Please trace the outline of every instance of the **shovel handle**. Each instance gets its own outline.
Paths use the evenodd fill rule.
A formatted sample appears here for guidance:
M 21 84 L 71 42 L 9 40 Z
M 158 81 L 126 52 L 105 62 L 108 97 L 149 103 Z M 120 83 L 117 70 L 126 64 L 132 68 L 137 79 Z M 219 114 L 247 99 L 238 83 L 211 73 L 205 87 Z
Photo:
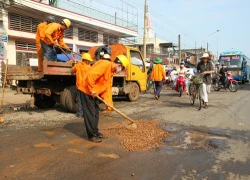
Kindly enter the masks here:
M 80 54 L 75 52 L 69 49 L 66 51 L 71 51 L 69 52 L 74 53 L 80 56 L 82 55 Z M 62 49 L 63 49 L 63 47 L 57 44 L 56 46 Z
M 99 96 L 95 96 L 106 105 L 113 109 L 115 111 L 126 119 L 133 123 L 135 123 L 135 121 L 130 118 L 123 113 L 119 111 L 119 110 L 112 106 L 107 102 Z
M 71 59 L 63 49 L 61 46 L 57 45 L 56 46 L 68 57 L 69 61 Z

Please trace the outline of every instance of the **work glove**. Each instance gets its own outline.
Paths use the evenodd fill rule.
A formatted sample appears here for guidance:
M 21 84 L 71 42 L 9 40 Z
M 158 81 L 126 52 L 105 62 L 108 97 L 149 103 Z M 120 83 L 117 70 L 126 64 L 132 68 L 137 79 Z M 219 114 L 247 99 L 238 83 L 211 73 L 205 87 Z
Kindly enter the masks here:
M 96 98 L 98 94 L 94 91 L 92 91 L 91 94 L 92 97 L 95 98 Z

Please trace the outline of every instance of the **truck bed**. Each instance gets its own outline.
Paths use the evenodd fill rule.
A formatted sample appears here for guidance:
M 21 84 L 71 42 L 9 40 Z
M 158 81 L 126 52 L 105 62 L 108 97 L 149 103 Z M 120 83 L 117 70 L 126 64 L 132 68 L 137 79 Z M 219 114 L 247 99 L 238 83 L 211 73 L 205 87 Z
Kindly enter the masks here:
M 47 75 L 67 76 L 74 76 L 74 73 L 72 73 L 72 67 L 74 66 L 75 62 L 72 60 L 70 60 L 66 62 L 60 62 L 50 61 L 44 60 L 43 65 L 43 72 L 38 72 L 38 68 L 36 67 L 28 66 L 8 65 L 7 78 L 7 80 L 38 80 L 42 78 Z M 3 62 L 2 67 L 2 73 L 6 72 L 5 71 L 6 66 Z

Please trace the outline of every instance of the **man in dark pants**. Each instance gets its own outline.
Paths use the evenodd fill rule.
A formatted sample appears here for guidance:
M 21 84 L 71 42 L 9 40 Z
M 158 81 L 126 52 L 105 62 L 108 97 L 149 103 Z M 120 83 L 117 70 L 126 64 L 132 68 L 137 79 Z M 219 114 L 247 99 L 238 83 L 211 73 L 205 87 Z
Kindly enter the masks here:
M 103 98 L 106 97 L 109 92 L 108 90 L 112 84 L 112 80 L 114 73 L 118 73 L 125 69 L 129 65 L 129 61 L 126 56 L 122 55 L 118 55 L 114 62 L 109 61 L 105 60 L 100 60 L 95 63 L 83 78 L 85 82 L 81 90 L 82 91 L 80 95 L 83 109 L 83 115 L 85 123 L 87 134 L 90 141 L 98 143 L 102 141 L 105 137 L 100 133 L 98 128 L 99 120 L 99 100 L 95 97 L 100 96 Z
M 225 88 L 226 89 L 225 85 L 226 87 L 226 71 L 227 73 L 226 65 L 224 64 L 222 64 L 222 67 L 219 72 L 220 76 L 220 80 L 222 84 Z
M 155 98 L 157 101 L 160 97 L 160 93 L 163 85 L 163 81 L 165 81 L 166 75 L 164 68 L 161 63 L 162 63 L 162 59 L 160 58 L 156 58 L 155 63 L 157 65 L 154 65 L 152 71 L 151 76 L 151 80 L 154 80 L 155 84 Z

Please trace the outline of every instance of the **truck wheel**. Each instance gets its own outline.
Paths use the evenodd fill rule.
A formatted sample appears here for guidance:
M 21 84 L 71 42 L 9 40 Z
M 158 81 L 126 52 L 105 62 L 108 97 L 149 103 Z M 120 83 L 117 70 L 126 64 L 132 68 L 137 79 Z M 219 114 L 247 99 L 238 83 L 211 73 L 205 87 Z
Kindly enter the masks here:
M 56 102 L 52 97 L 44 95 L 45 94 L 36 94 L 34 95 L 35 101 L 35 106 L 37 106 L 39 108 L 43 109 L 50 108 L 55 107 L 53 106 L 57 103 Z
M 76 86 L 68 86 L 70 87 L 66 87 L 62 93 L 60 98 L 60 102 L 61 104 L 64 108 L 65 109 L 70 112 L 75 113 L 77 112 L 77 90 Z
M 134 82 L 132 82 L 130 88 L 130 92 L 127 96 L 130 101 L 136 101 L 138 99 L 140 91 L 138 84 Z

